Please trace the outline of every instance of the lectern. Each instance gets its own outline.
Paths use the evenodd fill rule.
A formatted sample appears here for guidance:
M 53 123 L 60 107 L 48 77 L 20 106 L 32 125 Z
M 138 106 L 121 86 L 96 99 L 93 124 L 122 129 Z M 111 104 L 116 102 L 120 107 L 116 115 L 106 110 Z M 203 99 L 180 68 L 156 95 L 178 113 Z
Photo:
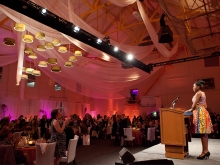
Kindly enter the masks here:
M 161 135 L 161 144 L 165 144 L 165 156 L 169 158 L 173 158 L 182 159 L 188 154 L 188 141 L 191 141 L 191 137 L 190 139 L 188 128 L 189 130 L 189 116 L 184 116 L 184 111 L 179 109 L 161 108 L 160 109 L 160 115 Z

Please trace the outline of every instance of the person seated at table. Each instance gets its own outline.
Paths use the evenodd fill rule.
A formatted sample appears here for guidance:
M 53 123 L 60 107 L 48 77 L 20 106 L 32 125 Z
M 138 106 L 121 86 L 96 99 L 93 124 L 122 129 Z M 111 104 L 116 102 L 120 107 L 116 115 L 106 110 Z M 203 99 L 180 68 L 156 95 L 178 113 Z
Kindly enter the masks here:
M 26 160 L 28 159 L 26 154 L 26 157 L 23 152 L 20 150 L 16 150 L 16 149 L 21 138 L 22 137 L 19 137 L 13 141 L 13 135 L 12 130 L 7 127 L 5 127 L 1 130 L 0 135 L 0 145 L 12 145 L 13 149 L 14 149 L 14 153 L 16 164 L 22 164 L 27 162 Z

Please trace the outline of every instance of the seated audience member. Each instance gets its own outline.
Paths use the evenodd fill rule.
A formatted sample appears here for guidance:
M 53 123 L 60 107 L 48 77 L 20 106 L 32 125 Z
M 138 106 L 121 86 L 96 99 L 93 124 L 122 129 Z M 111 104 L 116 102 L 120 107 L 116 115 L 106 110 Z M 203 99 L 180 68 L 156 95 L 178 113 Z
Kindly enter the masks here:
M 16 150 L 17 147 L 20 140 L 20 137 L 19 137 L 13 141 L 13 134 L 11 130 L 12 129 L 7 128 L 9 127 L 5 127 L 1 130 L 0 135 L 0 145 L 12 145 L 14 150 L 14 154 L 16 162 L 16 164 L 19 164 L 26 163 L 26 158 L 22 151 L 20 150 Z

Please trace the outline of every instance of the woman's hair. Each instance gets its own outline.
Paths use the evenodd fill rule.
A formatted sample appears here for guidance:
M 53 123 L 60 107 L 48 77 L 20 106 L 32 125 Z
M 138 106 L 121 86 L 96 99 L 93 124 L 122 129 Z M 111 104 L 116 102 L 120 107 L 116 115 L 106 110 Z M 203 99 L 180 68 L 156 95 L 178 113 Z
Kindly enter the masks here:
M 12 133 L 12 130 L 11 129 L 7 127 L 3 127 L 0 133 L 0 139 L 4 139 L 7 138 L 10 133 Z
M 205 88 L 204 87 L 205 82 L 203 80 L 199 80 L 195 82 L 195 85 L 199 87 L 201 89 Z
M 58 113 L 59 109 L 55 109 L 51 111 L 51 118 L 54 119 L 55 119 Z

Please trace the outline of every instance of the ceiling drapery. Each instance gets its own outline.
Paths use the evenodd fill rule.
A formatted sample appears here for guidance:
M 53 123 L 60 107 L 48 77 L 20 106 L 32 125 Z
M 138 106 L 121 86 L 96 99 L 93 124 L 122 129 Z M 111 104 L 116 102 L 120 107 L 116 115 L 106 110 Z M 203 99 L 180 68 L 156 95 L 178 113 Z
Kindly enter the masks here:
M 151 75 L 148 74 L 136 68 L 126 69 L 121 69 L 121 62 L 109 55 L 110 62 L 104 62 L 100 60 L 94 60 L 80 56 L 72 68 L 66 68 L 62 65 L 67 61 L 71 52 L 64 54 L 59 53 L 56 49 L 43 52 L 38 52 L 36 49 L 37 45 L 43 42 L 35 39 L 33 43 L 29 44 L 25 44 L 25 46 L 33 49 L 37 53 L 39 57 L 36 61 L 44 60 L 50 57 L 56 58 L 58 59 L 58 63 L 62 68 L 62 72 L 58 74 L 52 73 L 51 74 L 50 67 L 44 68 L 38 68 L 52 79 L 68 89 L 89 97 L 107 99 L 111 98 L 114 99 L 124 98 L 123 89 L 136 85 L 152 76 L 152 74 L 157 72 L 159 68 L 155 68 Z M 61 40 L 62 44 L 72 44 L 72 43 L 93 56 L 101 58 L 106 55 L 102 52 L 76 40 L 73 38 L 41 24 L 6 7 L 0 5 L 0 10 L 14 21 L 24 23 L 28 32 L 34 34 L 39 31 L 45 33 L 46 37 L 46 41 L 52 41 L 52 39 L 56 38 Z M 94 35 L 100 38 L 105 37 L 103 35 L 80 18 L 73 12 L 71 8 L 60 1 L 56 1 L 56 5 L 51 1 L 35 0 L 34 2 L 46 8 L 52 12 L 69 21 L 71 20 L 74 24 Z M 143 59 L 151 53 L 154 47 L 155 46 L 130 46 L 121 44 L 111 40 L 111 44 L 128 53 L 134 54 L 134 57 L 138 59 Z M 16 60 L 8 56 L 0 56 L 4 63 L 1 60 L 0 65 L 8 64 L 10 60 L 12 63 Z M 149 61 L 142 61 L 146 63 L 153 63 L 165 60 L 165 57 L 161 57 L 157 59 Z M 10 51 L 9 53 L 16 55 L 17 52 Z M 7 58 L 8 62 L 5 62 Z

